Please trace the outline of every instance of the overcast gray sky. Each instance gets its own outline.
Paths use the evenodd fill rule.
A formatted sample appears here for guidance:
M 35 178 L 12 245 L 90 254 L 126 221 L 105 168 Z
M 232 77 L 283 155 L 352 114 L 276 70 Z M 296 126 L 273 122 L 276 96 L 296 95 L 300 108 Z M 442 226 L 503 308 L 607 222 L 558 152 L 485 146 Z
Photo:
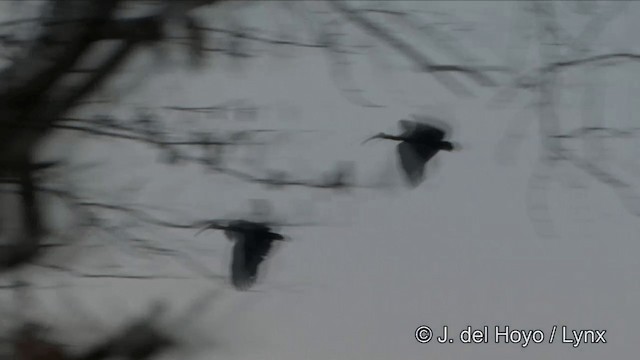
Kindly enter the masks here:
M 534 99 L 527 91 L 502 111 L 488 107 L 496 88 L 481 88 L 465 80 L 476 97 L 458 98 L 427 74 L 417 74 L 392 51 L 345 24 L 354 41 L 378 44 L 376 49 L 353 59 L 352 75 L 365 98 L 383 107 L 366 109 L 349 102 L 336 86 L 325 54 L 319 49 L 297 49 L 290 59 L 265 55 L 250 61 L 241 73 L 232 73 L 213 55 L 212 67 L 200 72 L 178 70 L 173 64 L 120 99 L 123 107 L 112 112 L 126 117 L 137 106 L 210 106 L 243 97 L 260 106 L 257 121 L 245 124 L 227 120 L 209 120 L 177 113 L 171 123 L 177 129 L 190 123 L 206 129 L 256 128 L 322 130 L 292 135 L 267 152 L 267 164 L 313 178 L 342 159 L 357 163 L 357 182 L 369 185 L 384 181 L 387 189 L 358 189 L 346 195 L 306 189 L 266 190 L 259 185 L 240 182 L 220 174 L 209 174 L 196 164 L 172 167 L 156 163 L 157 153 L 145 145 L 90 139 L 51 144 L 59 153 L 72 154 L 77 161 L 106 161 L 98 169 L 76 174 L 88 192 L 111 193 L 113 201 L 132 201 L 182 210 L 194 216 L 220 217 L 245 211 L 251 198 L 271 199 L 276 212 L 293 221 L 315 220 L 327 226 L 283 229 L 292 239 L 271 257 L 264 279 L 253 292 L 239 293 L 229 288 L 196 325 L 215 341 L 214 348 L 193 358 L 285 360 L 408 359 L 532 359 L 551 358 L 574 359 L 631 358 L 637 351 L 638 303 L 640 299 L 637 218 L 627 212 L 611 189 L 566 164 L 556 173 L 547 193 L 555 232 L 547 238 L 537 235 L 527 213 L 526 190 L 539 155 L 539 135 L 535 115 L 522 110 Z M 524 71 L 539 65 L 535 49 L 525 52 L 513 36 L 524 36 L 525 17 L 514 18 L 515 2 L 416 2 L 390 3 L 386 6 L 446 11 L 452 15 L 449 30 L 463 48 L 487 65 L 518 65 Z M 381 131 L 397 131 L 397 120 L 417 112 L 439 114 L 454 124 L 453 139 L 464 145 L 461 152 L 437 154 L 438 167 L 428 174 L 428 180 L 414 191 L 402 188 L 396 170 L 395 144 L 387 141 L 360 146 L 362 139 Z M 568 86 L 559 102 L 565 131 L 581 125 L 581 85 L 590 80 L 602 84 L 599 107 L 609 127 L 637 126 L 635 97 L 640 80 L 635 63 L 577 70 L 566 75 Z M 75 295 L 85 308 L 103 318 L 133 314 L 157 294 L 183 305 L 212 286 L 206 281 L 101 281 L 82 279 Z M 187 233 L 153 231 L 148 234 L 161 244 L 206 248 L 215 252 L 188 250 L 222 276 L 227 273 L 230 245 L 221 233 L 212 232 L 195 238 Z M 638 4 L 632 3 L 594 42 L 592 54 L 638 51 Z M 123 244 L 111 243 L 108 249 L 81 249 L 72 258 L 86 264 L 89 257 L 101 268 L 117 263 L 139 271 L 168 273 L 180 266 L 169 261 L 130 256 Z M 633 179 L 633 165 L 637 166 L 637 139 L 611 141 L 610 170 Z M 553 325 L 577 329 L 606 330 L 606 344 L 562 345 L 560 329 L 554 344 L 547 343 Z M 494 327 L 544 331 L 543 344 L 494 344 Z M 512 163 L 499 164 L 496 153 L 510 123 L 524 124 L 524 139 L 520 147 L 507 147 Z M 420 325 L 429 325 L 439 336 L 443 325 L 449 326 L 454 344 L 418 343 L 413 334 Z M 557 2 L 564 29 L 574 35 L 579 34 L 588 17 L 571 12 L 573 2 Z M 240 20 L 267 26 L 277 23 L 272 1 L 248 11 Z M 489 344 L 461 344 L 457 336 L 467 326 L 489 326 Z M 451 61 L 430 42 L 413 36 L 412 40 L 439 61 Z M 52 295 L 46 298 L 48 314 L 63 317 L 64 302 Z M 135 196 L 114 194 L 134 181 L 146 184 Z M 90 242 L 110 241 L 92 234 Z M 567 186 L 575 180 L 583 187 Z

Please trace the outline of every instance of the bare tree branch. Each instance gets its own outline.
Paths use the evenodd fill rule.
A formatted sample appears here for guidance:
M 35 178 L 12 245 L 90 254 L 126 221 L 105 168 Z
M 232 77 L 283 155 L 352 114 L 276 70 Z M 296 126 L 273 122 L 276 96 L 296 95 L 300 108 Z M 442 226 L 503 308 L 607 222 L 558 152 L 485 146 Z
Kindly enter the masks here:
M 330 6 L 335 9 L 357 25 L 361 27 L 377 38 L 387 43 L 403 54 L 417 65 L 421 71 L 433 73 L 434 77 L 450 90 L 459 95 L 471 95 L 471 93 L 459 82 L 452 77 L 441 72 L 461 72 L 462 67 L 452 66 L 439 66 L 433 61 L 423 54 L 419 52 L 410 45 L 401 39 L 393 35 L 391 31 L 372 21 L 357 12 L 346 5 L 341 1 L 329 1 Z M 480 80 L 480 85 L 486 86 L 493 83 L 486 76 L 471 68 L 466 68 L 462 73 L 467 75 L 474 74 L 471 78 L 477 82 Z

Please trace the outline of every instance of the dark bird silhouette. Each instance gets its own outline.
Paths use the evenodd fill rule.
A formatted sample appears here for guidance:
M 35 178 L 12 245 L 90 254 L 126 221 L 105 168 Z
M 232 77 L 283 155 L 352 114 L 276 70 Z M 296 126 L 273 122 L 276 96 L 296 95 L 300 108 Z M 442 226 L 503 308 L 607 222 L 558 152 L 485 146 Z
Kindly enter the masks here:
M 413 187 L 417 187 L 424 179 L 425 167 L 428 161 L 436 155 L 440 150 L 449 151 L 459 150 L 460 146 L 450 141 L 446 140 L 451 132 L 451 128 L 445 123 L 429 119 L 430 124 L 421 121 L 399 120 L 399 126 L 403 132 L 399 135 L 392 135 L 380 133 L 365 140 L 363 144 L 374 139 L 384 139 L 400 141 L 397 147 L 400 164 L 408 184 Z
M 233 286 L 239 290 L 246 290 L 255 284 L 261 263 L 266 259 L 270 252 L 274 241 L 281 241 L 285 239 L 283 236 L 272 231 L 271 227 L 265 223 L 242 220 L 235 220 L 223 225 L 213 221 L 199 232 L 209 229 L 215 229 L 224 230 L 226 237 L 230 240 L 235 242 L 233 249 L 231 267 L 231 281 Z

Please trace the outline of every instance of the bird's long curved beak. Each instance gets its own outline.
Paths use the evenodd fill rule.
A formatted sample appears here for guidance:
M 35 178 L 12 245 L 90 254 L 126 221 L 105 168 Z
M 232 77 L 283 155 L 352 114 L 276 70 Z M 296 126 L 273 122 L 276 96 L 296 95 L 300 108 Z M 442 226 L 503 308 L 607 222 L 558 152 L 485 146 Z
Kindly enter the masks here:
M 197 232 L 194 236 L 198 236 L 199 235 L 205 231 L 211 228 L 210 225 L 208 225 L 204 227 Z
M 197 236 L 207 230 L 212 229 L 222 229 L 222 230 L 226 229 L 226 228 L 216 223 L 209 223 L 198 231 L 194 236 Z
M 375 139 L 379 139 L 381 138 L 379 134 L 372 136 L 364 140 L 361 144 L 361 145 L 366 143 L 367 142 L 368 142 Z

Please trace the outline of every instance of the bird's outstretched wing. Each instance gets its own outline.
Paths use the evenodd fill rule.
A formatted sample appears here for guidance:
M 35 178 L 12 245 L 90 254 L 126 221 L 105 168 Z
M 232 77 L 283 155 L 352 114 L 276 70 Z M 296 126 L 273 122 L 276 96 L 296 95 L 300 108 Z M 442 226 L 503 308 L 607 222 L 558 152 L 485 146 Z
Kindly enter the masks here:
M 422 133 L 426 133 L 435 138 L 433 140 L 442 140 L 451 134 L 453 130 L 450 124 L 442 120 L 437 119 L 433 117 L 421 115 L 413 115 L 415 122 L 415 131 Z
M 434 156 L 437 151 L 431 148 L 423 147 L 416 148 L 414 145 L 402 141 L 397 147 L 400 164 L 409 184 L 414 187 L 418 186 L 424 179 L 424 175 L 426 162 Z
M 428 139 L 435 142 L 443 140 L 447 134 L 446 130 L 424 123 L 417 123 L 414 132 L 413 131 L 414 136 L 425 139 Z
M 256 278 L 255 273 L 250 272 L 251 262 L 248 257 L 245 239 L 238 241 L 234 244 L 231 266 L 231 281 L 233 286 L 240 291 L 246 290 L 255 284 Z
M 400 130 L 402 133 L 402 135 L 406 135 L 411 134 L 414 130 L 416 126 L 416 122 L 404 119 L 403 119 L 398 122 Z

